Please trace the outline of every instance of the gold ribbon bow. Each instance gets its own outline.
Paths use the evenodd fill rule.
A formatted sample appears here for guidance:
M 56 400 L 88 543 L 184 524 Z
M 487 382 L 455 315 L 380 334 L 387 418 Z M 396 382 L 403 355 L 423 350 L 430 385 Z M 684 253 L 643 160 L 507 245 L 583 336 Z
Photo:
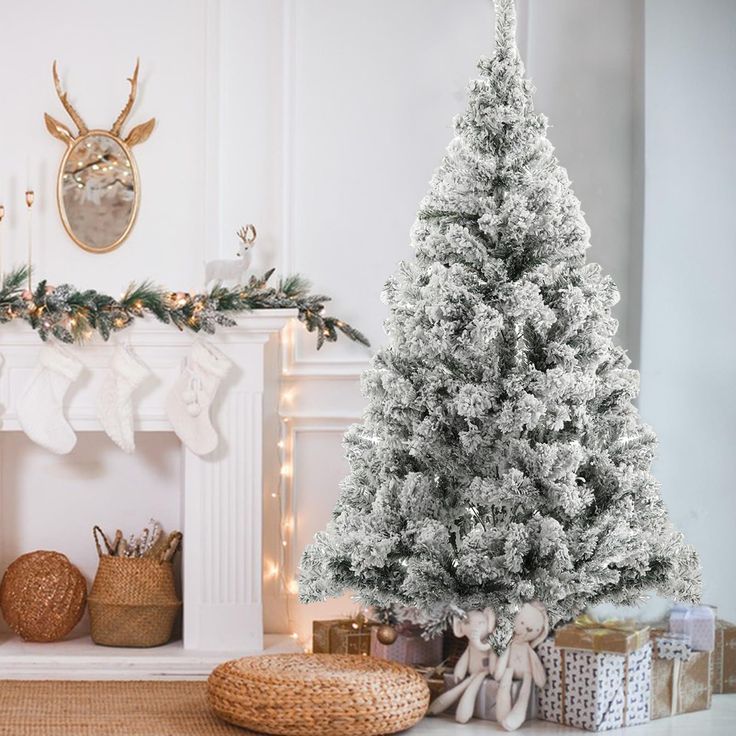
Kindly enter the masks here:
M 558 630 L 555 638 L 557 647 L 580 648 L 597 652 L 604 652 L 627 653 L 642 646 L 647 643 L 649 635 L 649 627 L 632 620 L 609 619 L 604 621 L 598 621 L 586 614 L 577 617 L 571 625 Z

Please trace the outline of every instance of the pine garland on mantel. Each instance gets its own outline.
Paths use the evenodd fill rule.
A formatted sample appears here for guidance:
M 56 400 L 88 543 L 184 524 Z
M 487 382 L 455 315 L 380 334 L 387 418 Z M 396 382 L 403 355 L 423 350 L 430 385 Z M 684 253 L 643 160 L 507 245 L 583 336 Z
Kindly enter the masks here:
M 26 321 L 45 342 L 50 335 L 65 343 L 85 343 L 96 331 L 106 342 L 112 333 L 125 329 L 137 318 L 152 315 L 160 321 L 183 330 L 213 334 L 218 326 L 233 326 L 237 324 L 230 315 L 256 310 L 297 308 L 299 319 L 309 332 L 317 332 L 317 349 L 327 342 L 337 341 L 338 331 L 353 341 L 369 346 L 367 338 L 360 332 L 342 320 L 323 314 L 325 302 L 330 300 L 328 296 L 309 294 L 310 283 L 298 275 L 281 279 L 276 287 L 267 284 L 275 269 L 268 270 L 262 277 L 252 276 L 247 284 L 235 287 L 216 285 L 207 293 L 195 294 L 167 291 L 149 281 L 131 285 L 120 299 L 92 290 L 79 291 L 68 283 L 53 287 L 43 280 L 33 290 L 25 289 L 30 274 L 27 265 L 11 270 L 3 279 L 0 291 L 0 324 L 18 320 Z

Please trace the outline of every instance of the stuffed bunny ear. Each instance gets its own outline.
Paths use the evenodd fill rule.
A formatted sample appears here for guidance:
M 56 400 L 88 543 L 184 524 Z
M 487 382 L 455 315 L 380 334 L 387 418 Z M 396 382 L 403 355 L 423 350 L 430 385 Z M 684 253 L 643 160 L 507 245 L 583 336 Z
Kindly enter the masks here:
M 465 635 L 462 629 L 463 619 L 458 616 L 454 616 L 452 620 L 452 627 L 453 633 L 457 638 L 461 638 Z
M 496 618 L 494 610 L 490 607 L 486 607 L 483 611 L 484 616 L 486 617 L 489 634 L 493 633 L 495 629 L 496 625 Z
M 541 632 L 537 638 L 530 642 L 530 646 L 534 649 L 546 639 L 549 632 L 549 620 L 546 608 L 540 601 L 535 601 L 530 604 L 540 612 L 543 622 L 543 627 Z

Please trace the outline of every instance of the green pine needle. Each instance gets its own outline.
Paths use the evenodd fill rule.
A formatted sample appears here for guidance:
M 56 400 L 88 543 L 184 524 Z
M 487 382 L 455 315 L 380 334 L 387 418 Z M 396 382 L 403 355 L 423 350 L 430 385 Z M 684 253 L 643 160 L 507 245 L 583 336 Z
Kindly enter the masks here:
M 336 318 L 323 316 L 324 304 L 331 299 L 324 295 L 309 295 L 309 281 L 298 275 L 286 277 L 275 287 L 267 285 L 275 269 L 268 270 L 261 277 L 251 276 L 247 284 L 231 288 L 217 283 L 208 293 L 194 294 L 168 291 L 148 280 L 130 285 L 120 300 L 94 290 L 78 291 L 67 284 L 50 288 L 45 280 L 39 282 L 29 295 L 24 293 L 29 277 L 28 266 L 20 266 L 5 275 L 0 286 L 0 324 L 19 319 L 26 321 L 45 341 L 50 335 L 63 342 L 86 342 L 96 331 L 106 342 L 112 333 L 126 328 L 138 318 L 150 315 L 162 322 L 172 324 L 180 330 L 213 334 L 218 326 L 233 326 L 235 322 L 230 315 L 261 309 L 297 309 L 299 318 L 310 332 L 317 331 L 317 349 L 325 342 L 335 342 L 338 330 L 351 340 L 370 346 L 366 337 L 356 329 Z

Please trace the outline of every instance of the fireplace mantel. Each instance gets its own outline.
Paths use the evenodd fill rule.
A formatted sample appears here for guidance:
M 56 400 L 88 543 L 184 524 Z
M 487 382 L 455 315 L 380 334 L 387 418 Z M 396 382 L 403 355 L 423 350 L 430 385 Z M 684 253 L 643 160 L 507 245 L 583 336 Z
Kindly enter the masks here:
M 296 310 L 260 310 L 240 317 L 236 327 L 222 328 L 213 336 L 203 336 L 231 358 L 235 366 L 220 388 L 212 412 L 221 445 L 210 456 L 198 457 L 182 446 L 183 559 L 182 566 L 184 612 L 182 641 L 154 650 L 110 650 L 94 646 L 89 640 L 29 645 L 13 639 L 0 641 L 0 677 L 35 677 L 104 676 L 107 671 L 119 673 L 123 661 L 131 677 L 176 677 L 208 674 L 213 662 L 232 656 L 263 651 L 261 532 L 262 528 L 264 396 L 266 370 L 278 370 L 278 363 L 268 362 L 268 350 Z M 95 397 L 108 368 L 115 344 L 128 344 L 153 373 L 135 396 L 135 427 L 138 432 L 172 431 L 165 410 L 165 397 L 182 368 L 184 358 L 198 336 L 146 318 L 114 336 L 106 343 L 96 338 L 84 346 L 69 346 L 86 368 L 68 392 L 65 413 L 76 432 L 102 431 L 95 412 Z M 26 324 L 0 325 L 0 433 L 21 430 L 16 411 L 16 402 L 36 366 L 41 340 Z M 267 647 L 280 646 L 280 642 L 268 640 Z

